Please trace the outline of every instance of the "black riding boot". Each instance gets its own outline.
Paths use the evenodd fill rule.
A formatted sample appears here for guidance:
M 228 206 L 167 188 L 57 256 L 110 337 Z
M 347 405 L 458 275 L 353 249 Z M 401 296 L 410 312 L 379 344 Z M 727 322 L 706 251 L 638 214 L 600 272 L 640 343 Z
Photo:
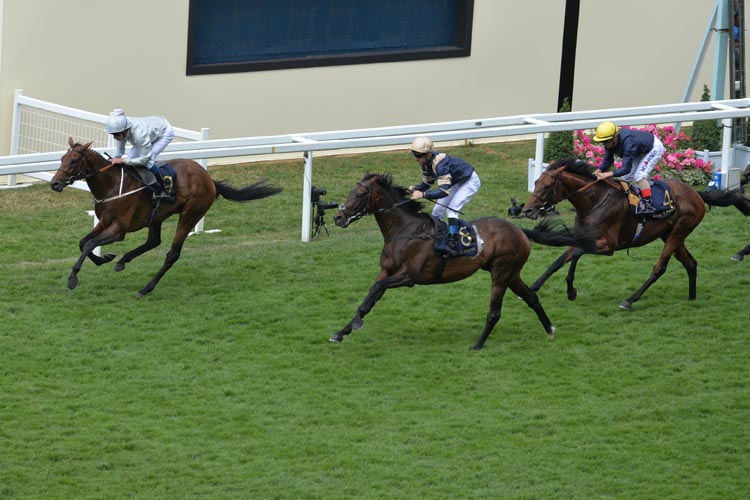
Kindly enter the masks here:
M 171 200 L 173 199 L 166 189 L 163 178 L 158 170 L 158 167 L 154 167 L 151 171 L 154 175 L 157 182 L 153 183 L 149 187 L 154 193 L 156 198 L 163 200 Z
M 652 198 L 650 197 L 644 197 L 642 198 L 643 202 L 643 207 L 641 211 L 639 212 L 642 214 L 652 214 L 656 212 L 654 205 L 653 207 Z
M 448 254 L 452 256 L 457 256 L 459 253 L 459 233 L 458 235 L 459 225 L 457 219 L 449 219 L 447 242 L 446 240 Z

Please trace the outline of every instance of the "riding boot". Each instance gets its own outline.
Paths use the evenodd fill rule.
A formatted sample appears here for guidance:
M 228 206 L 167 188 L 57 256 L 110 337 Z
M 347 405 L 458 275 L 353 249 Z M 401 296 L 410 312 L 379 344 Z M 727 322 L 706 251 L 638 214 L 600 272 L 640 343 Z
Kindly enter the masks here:
M 449 219 L 448 231 L 447 240 L 447 251 L 449 255 L 454 256 L 459 255 L 459 225 L 457 219 Z
M 149 169 L 155 177 L 157 182 L 148 186 L 154 193 L 156 198 L 163 200 L 171 200 L 173 199 L 171 195 L 167 190 L 164 184 L 163 178 L 157 166 L 153 165 Z
M 642 198 L 643 204 L 643 206 L 639 213 L 649 215 L 647 214 L 652 214 L 656 212 L 654 205 L 653 207 L 652 198 L 650 197 L 644 197 Z

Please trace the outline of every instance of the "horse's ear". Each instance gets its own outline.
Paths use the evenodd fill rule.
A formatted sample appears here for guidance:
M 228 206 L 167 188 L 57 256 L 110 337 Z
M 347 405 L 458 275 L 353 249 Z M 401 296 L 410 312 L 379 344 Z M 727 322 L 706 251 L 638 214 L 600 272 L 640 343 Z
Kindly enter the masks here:
M 75 143 L 73 139 L 71 138 L 73 137 L 69 137 L 69 143 L 70 147 L 73 147 Z
M 83 145 L 84 149 L 89 149 L 90 147 L 93 143 L 93 141 L 90 142 Z

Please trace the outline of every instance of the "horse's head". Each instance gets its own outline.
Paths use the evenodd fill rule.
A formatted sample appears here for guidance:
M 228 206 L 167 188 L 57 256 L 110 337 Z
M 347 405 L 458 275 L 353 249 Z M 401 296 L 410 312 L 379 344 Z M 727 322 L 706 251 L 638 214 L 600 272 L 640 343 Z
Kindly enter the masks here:
M 60 166 L 50 182 L 50 185 L 53 190 L 60 192 L 67 186 L 78 180 L 86 178 L 98 172 L 101 167 L 96 165 L 90 160 L 91 154 L 96 152 L 90 149 L 92 142 L 85 144 L 77 144 L 71 137 L 69 140 L 69 150 L 62 157 Z
M 553 209 L 556 204 L 567 198 L 581 186 L 577 184 L 583 185 L 595 179 L 593 172 L 594 167 L 586 162 L 575 159 L 570 159 L 557 162 L 552 162 L 535 182 L 534 190 L 528 201 L 524 203 L 523 215 L 528 218 L 535 219 Z M 566 173 L 574 175 L 566 177 Z
M 392 177 L 387 174 L 372 174 L 368 173 L 355 185 L 338 211 L 333 218 L 336 225 L 343 228 L 366 215 L 381 212 L 396 206 L 406 205 L 419 212 L 421 205 L 409 199 L 405 188 L 392 185 Z

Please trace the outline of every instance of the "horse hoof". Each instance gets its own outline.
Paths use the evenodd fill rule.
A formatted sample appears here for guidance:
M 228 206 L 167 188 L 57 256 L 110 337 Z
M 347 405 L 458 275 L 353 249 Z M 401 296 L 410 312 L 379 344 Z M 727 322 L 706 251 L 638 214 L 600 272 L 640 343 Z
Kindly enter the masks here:
M 68 281 L 68 288 L 71 289 L 71 290 L 76 288 L 78 283 L 78 279 L 75 277 L 71 277 Z
M 125 269 L 125 264 L 119 262 L 115 264 L 114 269 L 115 272 L 119 272 Z
M 630 311 L 632 310 L 632 305 L 631 303 L 627 301 L 623 301 L 620 305 L 619 307 L 623 310 Z
M 577 298 L 578 294 L 577 290 L 575 290 L 573 291 L 568 293 L 567 296 L 567 297 L 569 301 L 573 301 Z
M 556 330 L 554 326 L 551 326 L 550 330 L 547 334 L 547 337 L 549 340 L 553 340 L 554 339 L 554 335 Z
M 337 343 L 341 343 L 343 340 L 343 336 L 339 334 L 334 334 L 336 335 L 332 335 L 329 339 L 330 342 Z
M 736 254 L 729 258 L 733 261 L 738 262 L 739 262 L 743 260 L 744 256 L 740 254 Z

